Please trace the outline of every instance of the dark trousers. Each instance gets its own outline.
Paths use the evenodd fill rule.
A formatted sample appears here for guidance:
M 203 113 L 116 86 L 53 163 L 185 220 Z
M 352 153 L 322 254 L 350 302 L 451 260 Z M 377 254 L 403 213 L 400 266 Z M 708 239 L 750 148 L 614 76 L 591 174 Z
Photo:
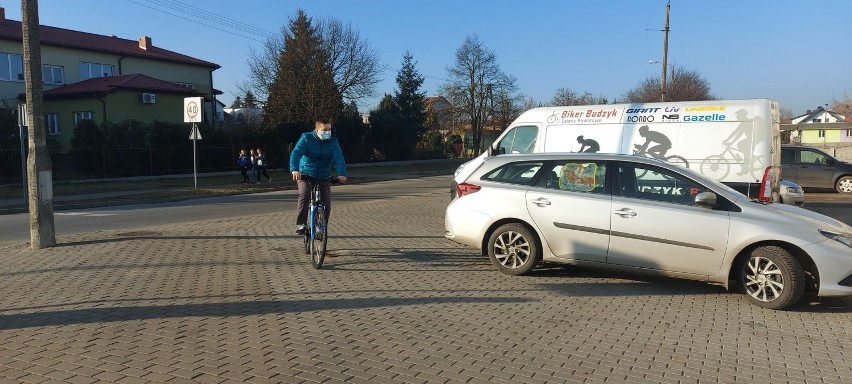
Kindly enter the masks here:
M 267 180 L 269 180 L 271 179 L 267 173 L 267 166 L 258 166 L 259 171 L 263 174 L 263 176 L 267 178 Z M 258 178 L 259 180 L 259 175 Z
M 296 224 L 299 225 L 307 224 L 308 209 L 310 204 L 312 184 L 311 182 L 303 179 L 298 181 L 297 182 L 298 191 L 299 193 L 297 201 L 297 215 Z M 327 208 L 326 220 L 329 218 L 331 210 L 331 193 L 330 182 L 326 181 L 320 181 L 320 187 L 323 199 L 323 202 Z
M 241 182 L 245 183 L 249 181 L 249 177 L 247 173 L 249 170 L 249 168 L 245 167 L 240 167 L 241 174 L 243 177 L 243 181 Z

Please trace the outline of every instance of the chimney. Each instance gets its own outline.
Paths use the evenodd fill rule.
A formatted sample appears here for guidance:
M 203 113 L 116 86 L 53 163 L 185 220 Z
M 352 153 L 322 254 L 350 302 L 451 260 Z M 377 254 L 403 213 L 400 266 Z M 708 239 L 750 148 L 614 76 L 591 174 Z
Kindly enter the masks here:
M 5 9 L 2 7 L 0 7 L 0 21 L 5 21 Z
M 144 50 L 147 50 L 152 47 L 152 43 L 151 38 L 147 36 L 144 36 L 139 38 L 139 47 Z

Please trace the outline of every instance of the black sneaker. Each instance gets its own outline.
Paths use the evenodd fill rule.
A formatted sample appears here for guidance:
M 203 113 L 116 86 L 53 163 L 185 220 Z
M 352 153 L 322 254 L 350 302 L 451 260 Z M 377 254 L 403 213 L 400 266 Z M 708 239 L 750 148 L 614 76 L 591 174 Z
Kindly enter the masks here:
M 306 232 L 306 226 L 304 225 L 298 225 L 297 228 L 296 233 L 299 235 L 304 235 Z

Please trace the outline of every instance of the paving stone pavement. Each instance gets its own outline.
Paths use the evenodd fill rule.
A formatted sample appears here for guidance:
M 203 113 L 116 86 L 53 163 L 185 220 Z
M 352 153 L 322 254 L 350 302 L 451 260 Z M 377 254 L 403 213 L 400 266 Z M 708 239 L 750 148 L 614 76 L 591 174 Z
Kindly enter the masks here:
M 230 218 L 124 232 L 108 231 L 59 238 L 58 247 L 31 251 L 25 244 L 0 243 L 0 383 L 238 383 L 606 383 L 730 383 L 748 381 L 779 383 L 852 383 L 852 300 L 838 299 L 803 304 L 789 312 L 764 310 L 751 305 L 742 297 L 704 283 L 582 268 L 545 268 L 523 278 L 502 275 L 473 250 L 443 239 L 443 210 L 448 200 L 445 192 L 336 205 L 331 224 L 330 253 L 322 270 L 314 270 L 292 231 L 292 210 L 256 216 Z

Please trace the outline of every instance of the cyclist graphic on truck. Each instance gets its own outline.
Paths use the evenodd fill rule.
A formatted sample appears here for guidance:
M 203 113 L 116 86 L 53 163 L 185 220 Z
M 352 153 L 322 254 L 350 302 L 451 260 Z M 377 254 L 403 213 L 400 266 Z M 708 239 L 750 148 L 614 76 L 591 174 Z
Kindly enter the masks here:
M 752 119 L 748 119 L 748 112 L 743 109 L 736 111 L 737 121 L 740 121 L 736 129 L 732 132 L 730 136 L 723 141 L 723 146 L 729 147 L 736 142 L 736 146 L 739 150 L 739 154 L 734 154 L 736 160 L 741 161 L 741 170 L 736 175 L 741 176 L 745 175 L 750 172 L 751 156 L 757 144 L 753 137 L 753 128 Z
M 651 131 L 647 125 L 639 127 L 639 135 L 645 138 L 645 142 L 639 146 L 639 144 L 635 145 L 636 149 L 633 153 L 640 154 L 647 154 L 648 156 L 660 159 L 665 159 L 667 151 L 672 147 L 670 139 L 665 135 L 656 131 Z M 653 146 L 649 146 L 652 144 L 657 144 Z
M 577 137 L 578 142 L 581 146 L 579 152 L 584 153 L 596 153 L 600 151 L 600 146 L 598 142 L 592 139 L 585 139 L 583 135 Z

